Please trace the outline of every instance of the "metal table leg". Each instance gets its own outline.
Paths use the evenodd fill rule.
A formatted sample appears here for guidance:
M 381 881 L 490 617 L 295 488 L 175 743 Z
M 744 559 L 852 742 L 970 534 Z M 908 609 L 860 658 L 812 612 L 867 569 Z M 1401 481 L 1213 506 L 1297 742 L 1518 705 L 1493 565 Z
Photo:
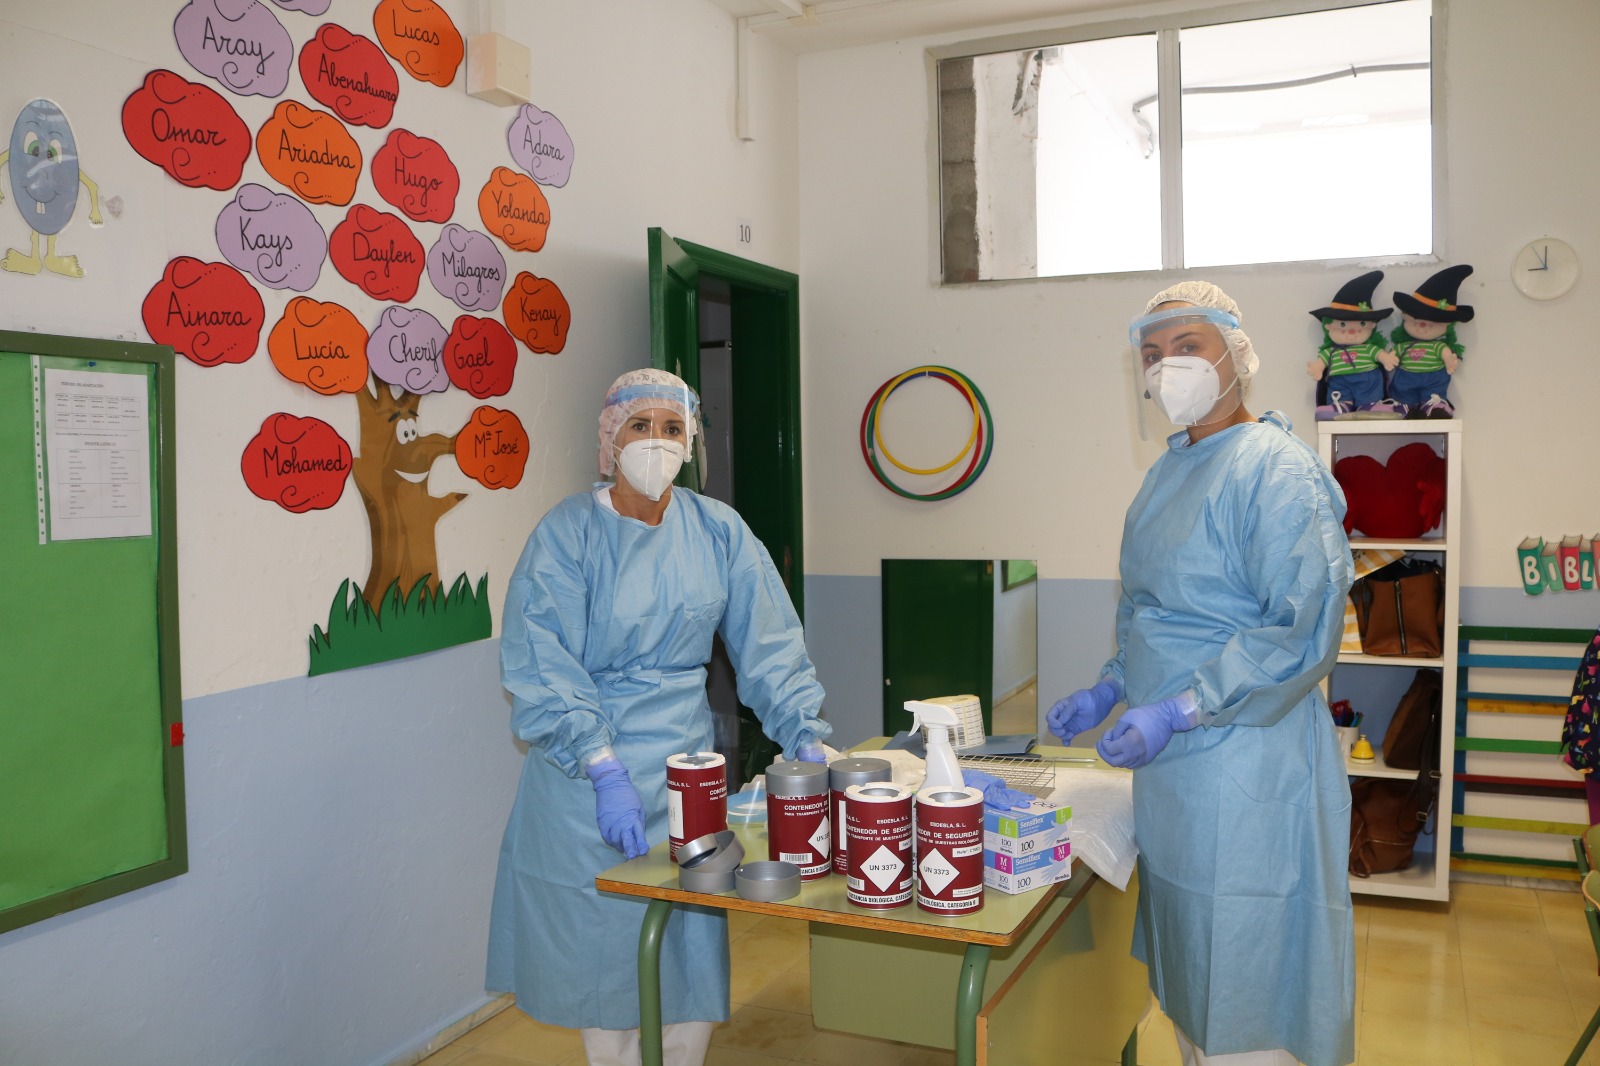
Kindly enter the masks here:
M 649 903 L 641 928 L 638 955 L 638 970 L 641 1066 L 663 1066 L 661 990 L 659 964 L 664 930 L 673 905 L 671 900 L 653 900 Z
M 957 989 L 956 1010 L 955 1056 L 957 1066 L 977 1066 L 977 1015 L 982 1005 L 986 973 L 992 951 L 988 945 L 969 944 L 966 950 Z

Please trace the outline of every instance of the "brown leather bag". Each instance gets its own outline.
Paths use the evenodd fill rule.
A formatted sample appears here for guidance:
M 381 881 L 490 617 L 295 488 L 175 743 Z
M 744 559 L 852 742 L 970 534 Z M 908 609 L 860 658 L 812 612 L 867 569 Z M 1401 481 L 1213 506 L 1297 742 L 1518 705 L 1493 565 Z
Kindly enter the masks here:
M 1399 702 L 1384 737 L 1382 750 L 1385 763 L 1391 768 L 1413 770 L 1421 768 L 1424 748 L 1431 738 L 1437 744 L 1442 714 L 1442 676 L 1439 670 L 1425 668 L 1417 670 L 1411 684 Z
M 1365 878 L 1373 874 L 1406 869 L 1412 863 L 1417 836 L 1425 832 L 1436 804 L 1439 781 L 1438 765 L 1440 748 L 1439 729 L 1434 729 L 1423 741 L 1418 777 L 1413 780 L 1361 778 L 1350 787 L 1352 795 L 1349 870 L 1352 875 Z
M 1443 572 L 1436 563 L 1403 560 L 1361 579 L 1352 590 L 1363 652 L 1369 655 L 1434 658 L 1443 654 Z

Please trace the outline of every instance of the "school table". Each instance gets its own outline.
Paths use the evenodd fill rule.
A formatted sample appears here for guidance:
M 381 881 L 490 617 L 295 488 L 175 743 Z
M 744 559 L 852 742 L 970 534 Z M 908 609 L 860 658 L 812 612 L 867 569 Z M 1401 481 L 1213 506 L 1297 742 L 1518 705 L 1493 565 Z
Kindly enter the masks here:
M 596 879 L 597 890 L 648 899 L 638 955 L 642 1063 L 661 1066 L 660 947 L 673 904 L 681 903 L 797 919 L 811 924 L 812 1016 L 818 1027 L 954 1050 L 958 1066 L 1017 1065 L 1033 1062 L 1134 1066 L 1136 1049 L 1135 1027 L 1149 1001 L 1144 967 L 1129 954 L 1134 911 L 1134 881 L 1121 893 L 1075 859 L 1071 879 L 1015 896 L 987 888 L 981 910 L 961 917 L 930 914 L 912 904 L 889 911 L 866 910 L 847 902 L 845 878 L 834 875 L 803 883 L 799 895 L 778 904 L 745 900 L 733 892 L 713 894 L 682 890 L 665 842 L 645 856 L 603 871 Z M 765 825 L 733 825 L 749 859 L 767 858 Z

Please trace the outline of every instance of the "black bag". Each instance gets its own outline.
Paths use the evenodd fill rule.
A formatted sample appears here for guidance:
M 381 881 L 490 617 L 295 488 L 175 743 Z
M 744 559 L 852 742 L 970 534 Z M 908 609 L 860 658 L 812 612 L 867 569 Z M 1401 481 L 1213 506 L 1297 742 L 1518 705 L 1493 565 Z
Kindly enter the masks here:
M 1418 777 L 1414 780 L 1360 778 L 1351 787 L 1352 796 L 1349 868 L 1351 875 L 1366 878 L 1372 874 L 1406 869 L 1412 862 L 1416 837 L 1425 831 L 1436 805 L 1439 782 L 1440 729 L 1436 726 L 1423 736 Z

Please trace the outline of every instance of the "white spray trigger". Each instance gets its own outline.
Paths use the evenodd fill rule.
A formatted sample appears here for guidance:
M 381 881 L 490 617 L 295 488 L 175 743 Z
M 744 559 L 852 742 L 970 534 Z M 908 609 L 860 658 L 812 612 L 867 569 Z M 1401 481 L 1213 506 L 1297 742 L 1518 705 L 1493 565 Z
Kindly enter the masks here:
M 923 787 L 959 787 L 964 782 L 951 744 L 953 734 L 960 724 L 952 708 L 945 704 L 910 699 L 902 705 L 913 717 L 913 731 L 928 726 L 926 749 L 927 774 Z

